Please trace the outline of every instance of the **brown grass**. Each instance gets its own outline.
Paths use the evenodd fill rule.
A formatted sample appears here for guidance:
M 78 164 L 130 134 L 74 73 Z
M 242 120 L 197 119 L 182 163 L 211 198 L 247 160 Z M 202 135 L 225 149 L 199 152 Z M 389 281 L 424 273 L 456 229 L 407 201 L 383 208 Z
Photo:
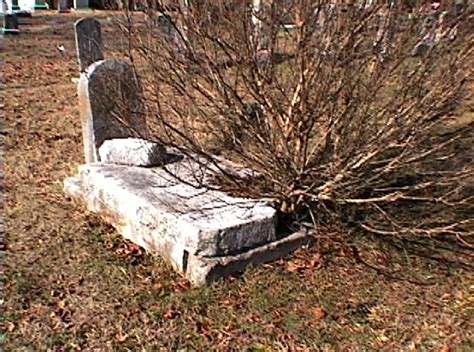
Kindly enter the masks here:
M 62 192 L 62 179 L 73 174 L 82 157 L 81 135 L 75 86 L 70 79 L 78 76 L 72 22 L 59 26 L 45 23 L 57 17 L 51 16 L 34 15 L 32 28 L 43 27 L 5 40 L 5 64 L 3 74 L 6 85 L 6 162 L 5 167 L 7 251 L 6 268 L 6 302 L 2 321 L 4 346 L 7 351 L 34 350 L 154 350 L 163 349 L 272 351 L 277 350 L 403 350 L 466 351 L 474 349 L 472 252 L 446 243 L 444 250 L 432 242 L 421 243 L 391 242 L 384 239 L 342 234 L 336 229 L 327 229 L 313 247 L 302 249 L 288 259 L 249 270 L 241 276 L 228 279 L 200 289 L 193 289 L 158 258 L 147 255 L 139 248 L 121 239 L 112 229 L 65 198 Z M 108 57 L 120 55 L 120 48 L 109 26 L 104 23 Z M 63 42 L 69 54 L 63 58 L 54 48 Z M 460 119 L 473 115 L 473 104 L 468 104 Z M 74 16 L 58 17 L 72 20 Z

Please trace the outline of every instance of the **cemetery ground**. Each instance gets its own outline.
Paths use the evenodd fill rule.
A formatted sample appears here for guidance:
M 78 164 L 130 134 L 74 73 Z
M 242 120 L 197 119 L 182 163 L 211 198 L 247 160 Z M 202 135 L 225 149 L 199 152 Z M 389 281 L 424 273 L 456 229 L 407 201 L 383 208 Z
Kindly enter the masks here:
M 75 53 L 73 22 L 79 15 L 36 14 L 23 29 L 22 35 L 4 40 L 5 126 L 5 217 L 7 244 L 5 289 L 6 293 L 2 322 L 4 350 L 152 350 L 163 349 L 268 351 L 277 350 L 409 350 L 466 351 L 474 349 L 473 301 L 474 289 L 472 251 L 445 242 L 427 241 L 407 241 L 370 237 L 358 233 L 348 234 L 337 228 L 322 228 L 314 244 L 280 261 L 247 270 L 244 274 L 219 281 L 207 287 L 194 289 L 160 259 L 149 256 L 136 246 L 126 241 L 97 217 L 65 198 L 62 189 L 63 179 L 73 174 L 83 159 L 81 127 L 77 105 L 76 85 L 70 80 L 79 76 Z M 120 46 L 105 13 L 101 13 L 107 57 L 121 57 Z M 474 101 L 467 101 L 460 113 L 460 123 L 473 123 Z M 59 52 L 56 47 L 63 44 L 66 53 Z

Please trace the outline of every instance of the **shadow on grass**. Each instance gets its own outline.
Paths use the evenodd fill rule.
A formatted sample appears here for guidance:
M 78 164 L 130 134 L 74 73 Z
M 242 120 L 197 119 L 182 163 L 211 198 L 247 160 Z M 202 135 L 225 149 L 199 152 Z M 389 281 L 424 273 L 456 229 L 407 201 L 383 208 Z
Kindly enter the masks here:
M 452 236 L 440 236 L 436 238 L 401 238 L 369 234 L 360 235 L 353 243 L 349 244 L 350 254 L 356 262 L 363 265 L 388 279 L 411 283 L 416 285 L 429 286 L 437 284 L 438 279 L 465 271 L 472 271 L 474 267 L 474 252 L 473 248 L 461 243 Z

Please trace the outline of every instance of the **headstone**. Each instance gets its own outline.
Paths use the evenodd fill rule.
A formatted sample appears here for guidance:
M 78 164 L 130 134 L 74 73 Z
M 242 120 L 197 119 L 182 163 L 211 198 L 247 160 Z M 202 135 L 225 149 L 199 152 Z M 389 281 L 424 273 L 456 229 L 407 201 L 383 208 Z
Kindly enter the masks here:
M 256 51 L 255 54 L 256 61 L 259 71 L 264 72 L 268 70 L 271 66 L 271 59 L 273 55 L 272 50 L 272 29 L 271 8 L 272 0 L 253 0 L 252 5 L 252 17 L 253 33 L 251 38 Z M 257 83 L 260 87 L 263 83 L 263 80 L 259 79 Z
M 69 0 L 58 0 L 58 12 L 60 13 L 69 12 L 68 1 Z
M 12 0 L 1 0 L 1 6 L 0 8 L 1 14 L 13 13 L 13 5 Z
M 82 73 L 78 85 L 79 107 L 82 123 L 85 159 L 88 164 L 100 161 L 98 150 L 104 141 L 109 139 L 134 137 L 148 139 L 148 133 L 142 96 L 141 86 L 131 66 L 126 62 L 118 60 L 110 60 L 93 63 L 86 71 Z
M 74 0 L 74 9 L 79 10 L 84 9 L 88 9 L 89 7 L 89 0 Z
M 76 46 L 80 70 L 82 72 L 93 63 L 104 59 L 102 47 L 103 47 L 101 33 L 101 26 L 98 20 L 91 18 L 84 18 L 77 21 L 75 25 Z
M 266 54 L 270 50 L 271 42 L 271 22 L 268 17 L 270 16 L 269 1 L 261 0 L 253 0 L 252 7 L 252 14 L 253 36 L 254 43 L 256 47 L 258 53 L 262 53 Z
M 164 39 L 163 42 L 169 46 L 170 52 L 174 54 L 178 58 L 183 59 L 185 54 L 187 53 L 190 46 L 189 40 L 188 40 L 186 28 L 183 26 L 182 22 L 173 22 L 173 19 L 169 15 L 162 13 L 153 21 L 158 30 L 160 35 Z
M 18 0 L 19 11 L 20 11 L 25 14 L 30 14 L 34 13 L 35 9 L 35 0 Z
M 174 41 L 173 40 L 175 33 L 174 34 L 175 29 L 173 27 L 172 21 L 169 15 L 165 14 L 161 14 L 158 16 L 157 23 L 160 32 L 165 38 L 168 42 Z
M 4 34 L 19 34 L 18 18 L 16 14 L 10 13 L 8 13 L 4 15 L 3 35 Z

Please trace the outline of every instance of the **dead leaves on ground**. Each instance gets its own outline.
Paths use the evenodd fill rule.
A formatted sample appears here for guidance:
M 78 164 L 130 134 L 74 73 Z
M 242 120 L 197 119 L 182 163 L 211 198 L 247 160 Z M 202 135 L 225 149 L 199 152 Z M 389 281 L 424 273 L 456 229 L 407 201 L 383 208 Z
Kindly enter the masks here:
M 321 307 L 317 307 L 312 310 L 313 316 L 318 320 L 322 320 L 327 317 L 327 312 L 322 308 Z
M 118 332 L 115 336 L 116 341 L 121 344 L 126 342 L 128 340 L 129 336 L 128 334 L 119 333 Z
M 317 269 L 321 267 L 322 263 L 322 259 L 321 254 L 317 253 L 312 256 L 313 257 L 308 258 L 296 257 L 294 260 L 287 262 L 286 268 L 288 272 L 292 273 L 295 272 L 299 272 L 310 269 Z

